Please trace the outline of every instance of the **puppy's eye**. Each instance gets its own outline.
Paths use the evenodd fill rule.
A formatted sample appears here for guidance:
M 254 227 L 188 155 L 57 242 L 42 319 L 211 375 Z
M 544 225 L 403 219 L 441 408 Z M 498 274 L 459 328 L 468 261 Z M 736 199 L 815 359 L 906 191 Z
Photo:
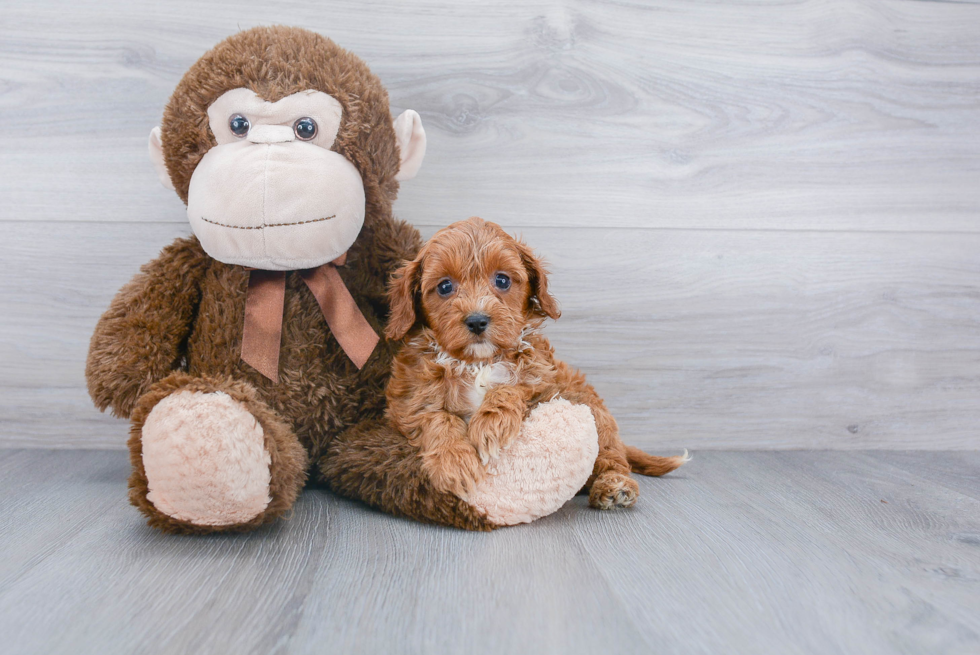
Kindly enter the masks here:
M 509 276 L 503 273 L 497 273 L 495 276 L 494 283 L 497 289 L 503 291 L 508 290 L 511 286 L 511 280 Z
M 247 118 L 240 114 L 235 114 L 229 120 L 229 127 L 232 133 L 237 137 L 242 137 L 246 136 L 250 128 L 250 124 Z
M 308 141 L 314 138 L 317 132 L 317 127 L 316 122 L 311 118 L 305 117 L 297 120 L 294 125 L 294 131 L 297 138 L 304 141 Z
M 438 294 L 443 297 L 449 296 L 453 292 L 455 287 L 451 279 L 446 278 L 439 282 L 436 288 Z

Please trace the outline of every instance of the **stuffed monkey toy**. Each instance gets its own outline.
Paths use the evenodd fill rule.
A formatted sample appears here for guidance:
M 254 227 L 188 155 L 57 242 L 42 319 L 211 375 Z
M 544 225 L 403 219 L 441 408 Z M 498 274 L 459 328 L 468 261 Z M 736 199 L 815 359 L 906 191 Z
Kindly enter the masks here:
M 400 262 L 414 258 L 422 243 L 416 230 L 391 214 L 400 182 L 416 175 L 427 144 L 418 113 L 409 110 L 392 120 L 386 91 L 362 60 L 318 34 L 297 28 L 271 27 L 240 31 L 202 56 L 181 79 L 150 139 L 150 154 L 162 181 L 185 202 L 194 237 L 176 239 L 120 290 L 94 330 L 86 367 L 88 390 L 98 408 L 130 420 L 130 499 L 154 527 L 173 534 L 249 530 L 278 518 L 292 506 L 308 479 L 395 515 L 482 531 L 548 514 L 574 495 L 587 481 L 595 455 L 596 425 L 580 405 L 572 416 L 555 409 L 529 417 L 528 433 L 550 441 L 549 451 L 565 454 L 536 462 L 533 439 L 508 456 L 523 458 L 510 480 L 489 480 L 480 507 L 433 488 L 422 471 L 418 453 L 384 422 L 385 388 L 397 343 L 380 339 L 389 311 L 385 284 Z

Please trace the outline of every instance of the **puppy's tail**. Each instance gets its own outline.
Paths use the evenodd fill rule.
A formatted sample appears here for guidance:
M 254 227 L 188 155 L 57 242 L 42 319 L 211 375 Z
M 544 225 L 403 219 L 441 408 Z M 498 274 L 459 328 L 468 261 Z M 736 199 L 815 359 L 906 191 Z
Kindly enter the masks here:
M 683 456 L 661 457 L 650 455 L 635 447 L 626 445 L 626 451 L 628 462 L 633 472 L 648 476 L 661 476 L 674 470 L 691 460 L 691 457 L 685 449 Z

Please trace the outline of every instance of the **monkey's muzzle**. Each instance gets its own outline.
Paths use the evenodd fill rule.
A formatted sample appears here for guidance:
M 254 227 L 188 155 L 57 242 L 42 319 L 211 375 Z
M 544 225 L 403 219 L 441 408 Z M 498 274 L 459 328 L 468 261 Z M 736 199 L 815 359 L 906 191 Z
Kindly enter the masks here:
M 362 180 L 356 168 L 341 154 L 312 144 L 293 140 L 280 142 L 272 138 L 258 142 L 246 140 L 212 147 L 194 170 L 189 186 L 187 210 L 192 229 L 209 255 L 222 262 L 267 270 L 292 270 L 313 268 L 334 260 L 349 249 L 359 234 L 365 216 L 365 195 Z

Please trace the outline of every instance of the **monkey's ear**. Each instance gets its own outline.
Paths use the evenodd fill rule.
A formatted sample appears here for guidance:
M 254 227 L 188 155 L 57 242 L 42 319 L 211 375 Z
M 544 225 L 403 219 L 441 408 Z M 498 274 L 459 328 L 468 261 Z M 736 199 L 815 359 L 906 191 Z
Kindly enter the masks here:
M 149 153 L 151 161 L 163 186 L 171 190 L 175 190 L 172 180 L 166 166 L 162 146 L 161 127 L 156 125 L 150 133 L 149 142 Z
M 532 250 L 524 243 L 518 241 L 518 247 L 521 258 L 528 273 L 530 286 L 532 293 L 529 299 L 532 314 L 540 316 L 546 316 L 557 321 L 561 314 L 557 301 L 550 293 L 548 289 L 548 273 L 542 260 L 536 256 Z
M 393 274 L 388 286 L 388 297 L 391 310 L 385 332 L 387 338 L 393 340 L 402 339 L 417 322 L 416 307 L 417 294 L 419 290 L 421 266 L 421 256 L 415 260 L 407 262 Z
M 419 114 L 413 110 L 406 110 L 395 120 L 393 124 L 400 155 L 400 165 L 399 170 L 395 177 L 396 181 L 403 181 L 411 179 L 416 175 L 420 167 L 426 151 L 426 137 Z

